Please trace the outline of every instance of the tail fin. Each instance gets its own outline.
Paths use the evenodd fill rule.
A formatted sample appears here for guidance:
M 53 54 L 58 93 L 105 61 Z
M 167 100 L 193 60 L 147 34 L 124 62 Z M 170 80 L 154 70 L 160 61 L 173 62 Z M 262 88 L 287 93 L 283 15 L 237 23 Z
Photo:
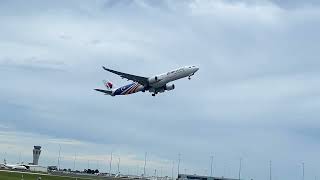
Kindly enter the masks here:
M 103 83 L 105 87 L 109 90 L 111 90 L 113 87 L 113 83 L 109 81 L 103 80 Z

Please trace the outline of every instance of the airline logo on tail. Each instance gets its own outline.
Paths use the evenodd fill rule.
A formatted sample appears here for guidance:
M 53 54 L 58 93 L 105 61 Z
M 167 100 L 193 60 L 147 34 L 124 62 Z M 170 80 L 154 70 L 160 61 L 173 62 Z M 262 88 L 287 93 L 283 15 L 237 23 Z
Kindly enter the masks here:
M 104 80 L 103 82 L 105 86 L 108 90 L 111 90 L 113 87 L 113 83 L 109 81 Z

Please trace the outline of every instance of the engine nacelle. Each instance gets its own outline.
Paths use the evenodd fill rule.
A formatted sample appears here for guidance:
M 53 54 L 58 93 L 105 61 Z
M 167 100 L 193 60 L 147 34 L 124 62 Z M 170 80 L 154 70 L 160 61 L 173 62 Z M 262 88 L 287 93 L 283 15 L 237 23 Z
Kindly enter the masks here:
M 175 89 L 175 85 L 174 84 L 168 85 L 168 83 L 165 87 L 165 90 L 169 91 Z
M 156 83 L 159 79 L 156 75 L 155 77 L 152 77 L 148 79 L 150 85 L 151 84 Z

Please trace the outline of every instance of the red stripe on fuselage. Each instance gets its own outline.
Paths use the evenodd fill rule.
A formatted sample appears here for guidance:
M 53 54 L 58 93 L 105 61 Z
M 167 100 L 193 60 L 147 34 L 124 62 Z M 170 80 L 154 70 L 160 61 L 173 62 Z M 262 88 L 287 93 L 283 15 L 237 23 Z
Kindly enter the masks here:
M 137 83 L 137 85 L 136 83 L 134 87 L 133 85 L 133 88 L 127 93 L 130 94 L 134 93 L 134 91 L 138 86 L 140 84 Z

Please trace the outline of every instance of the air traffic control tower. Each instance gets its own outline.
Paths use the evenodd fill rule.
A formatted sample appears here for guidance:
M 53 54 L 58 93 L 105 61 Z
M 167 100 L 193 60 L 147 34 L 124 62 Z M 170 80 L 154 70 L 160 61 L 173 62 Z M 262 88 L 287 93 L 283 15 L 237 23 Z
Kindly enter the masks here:
M 38 163 L 41 151 L 41 146 L 34 146 L 33 153 L 33 165 L 38 165 Z

